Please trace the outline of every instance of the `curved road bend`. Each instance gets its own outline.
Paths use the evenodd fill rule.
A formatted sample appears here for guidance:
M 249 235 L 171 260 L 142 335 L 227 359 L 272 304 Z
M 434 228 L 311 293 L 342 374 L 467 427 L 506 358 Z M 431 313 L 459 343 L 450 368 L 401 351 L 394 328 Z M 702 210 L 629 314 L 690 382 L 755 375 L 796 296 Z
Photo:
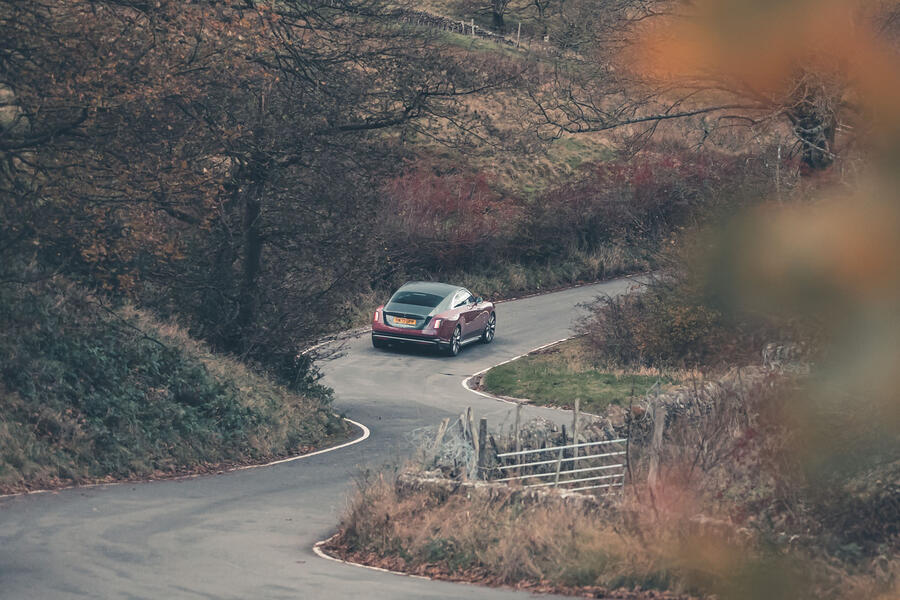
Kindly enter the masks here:
M 147 599 L 301 599 L 335 598 L 402 599 L 476 597 L 490 599 L 525 597 L 522 593 L 401 577 L 323 560 L 312 554 L 312 544 L 332 533 L 355 476 L 365 464 L 376 467 L 396 458 L 410 431 L 458 414 L 468 405 L 493 426 L 509 421 L 512 406 L 473 394 L 460 386 L 463 377 L 569 334 L 578 313 L 574 307 L 601 294 L 618 294 L 633 284 L 628 280 L 618 280 L 500 304 L 498 308 L 498 338 L 490 345 L 472 344 L 454 359 L 421 353 L 374 350 L 367 336 L 348 341 L 345 355 L 324 365 L 326 383 L 335 389 L 336 408 L 371 428 L 371 438 L 359 444 L 290 463 L 192 479 L 94 487 L 0 499 L 0 599 L 108 598 Z M 526 415 L 561 416 L 559 412 L 529 407 Z

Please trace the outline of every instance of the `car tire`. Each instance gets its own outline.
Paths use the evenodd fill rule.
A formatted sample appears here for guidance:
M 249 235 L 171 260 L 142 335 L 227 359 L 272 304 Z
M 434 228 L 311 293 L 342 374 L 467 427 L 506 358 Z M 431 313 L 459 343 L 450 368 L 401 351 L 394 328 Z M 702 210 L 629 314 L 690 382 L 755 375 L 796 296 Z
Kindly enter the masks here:
M 384 341 L 376 339 L 373 335 L 372 340 L 372 344 L 374 348 L 379 349 L 385 348 L 387 344 Z
M 451 336 L 447 350 L 447 354 L 450 356 L 454 356 L 458 355 L 461 349 L 461 329 L 458 325 Z
M 495 335 L 496 325 L 496 315 L 492 312 L 489 317 L 488 321 L 483 332 L 481 336 L 481 342 L 485 344 L 490 344 L 493 340 Z

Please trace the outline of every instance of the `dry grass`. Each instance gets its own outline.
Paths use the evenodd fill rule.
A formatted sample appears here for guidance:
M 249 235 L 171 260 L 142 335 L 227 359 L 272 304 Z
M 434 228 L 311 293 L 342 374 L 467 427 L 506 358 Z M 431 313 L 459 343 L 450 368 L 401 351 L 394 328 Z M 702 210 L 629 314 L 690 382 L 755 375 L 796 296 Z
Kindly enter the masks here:
M 471 146 L 462 154 L 458 148 L 445 146 L 423 137 L 415 142 L 421 153 L 451 169 L 463 164 L 474 170 L 491 174 L 498 187 L 526 198 L 530 198 L 577 175 L 581 166 L 610 160 L 615 154 L 616 143 L 612 136 L 599 133 L 568 135 L 546 142 L 540 142 L 529 128 L 535 117 L 530 108 L 523 105 L 519 93 L 514 90 L 499 89 L 463 100 L 463 114 L 478 115 L 485 120 L 488 136 L 483 140 L 467 138 Z
M 896 535 L 891 533 L 895 512 L 889 481 L 896 478 L 897 466 L 859 475 L 881 491 L 873 497 L 854 491 L 854 485 L 835 486 L 825 501 L 814 494 L 797 463 L 790 460 L 793 426 L 780 419 L 781 409 L 795 397 L 798 380 L 756 377 L 745 386 L 732 388 L 728 378 L 712 391 L 689 393 L 670 406 L 656 483 L 647 485 L 649 429 L 644 421 L 631 423 L 634 483 L 627 485 L 621 504 L 587 510 L 555 501 L 551 507 L 531 502 L 507 488 L 476 494 L 440 488 L 397 486 L 391 475 L 378 475 L 362 483 L 345 516 L 332 550 L 352 560 L 430 576 L 605 597 L 613 588 L 642 589 L 652 598 L 653 590 L 730 600 L 770 599 L 775 600 L 861 600 L 895 598 L 900 574 Z M 855 510 L 856 527 L 847 531 L 834 517 Z
M 697 514 L 699 498 L 670 481 L 663 481 L 657 490 L 659 500 L 654 508 L 632 491 L 620 506 L 591 512 L 554 502 L 553 507 L 517 502 L 511 493 L 497 493 L 491 500 L 428 491 L 400 492 L 391 478 L 380 475 L 362 485 L 343 520 L 339 536 L 329 544 L 329 551 L 350 560 L 431 577 L 597 597 L 658 598 L 711 597 L 745 600 L 765 597 L 780 600 L 819 598 L 865 600 L 892 598 L 897 589 L 889 579 L 900 567 L 897 558 L 850 568 L 801 550 L 775 549 L 760 543 L 750 531 L 735 528 L 725 515 L 711 516 Z
M 534 505 L 525 506 L 502 494 L 493 501 L 473 501 L 460 494 L 443 498 L 423 492 L 400 495 L 392 480 L 379 476 L 362 487 L 352 503 L 334 546 L 350 550 L 355 558 L 374 555 L 411 572 L 515 586 L 548 584 L 557 589 L 589 586 L 611 588 L 638 586 L 647 589 L 675 588 L 661 556 L 648 552 L 637 538 L 622 533 L 608 515 Z

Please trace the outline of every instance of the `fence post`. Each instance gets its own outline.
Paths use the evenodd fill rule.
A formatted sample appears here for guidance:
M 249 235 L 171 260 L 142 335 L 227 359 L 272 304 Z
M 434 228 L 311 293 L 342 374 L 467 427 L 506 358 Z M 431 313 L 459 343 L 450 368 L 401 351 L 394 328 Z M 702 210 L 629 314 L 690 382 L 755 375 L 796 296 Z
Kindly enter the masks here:
M 558 458 L 556 468 L 555 476 L 554 487 L 558 487 L 559 480 L 561 468 L 561 465 L 563 457 L 563 452 L 564 448 L 561 447 L 558 454 Z
M 467 427 L 470 433 L 470 438 L 475 456 L 474 466 L 476 467 L 476 471 L 475 475 L 477 479 L 477 466 L 479 463 L 479 448 L 478 431 L 475 426 L 473 411 L 471 407 L 466 408 L 466 417 Z
M 515 451 L 518 452 L 521 450 L 520 432 L 521 414 L 522 405 L 517 403 L 516 406 L 514 426 L 515 447 Z
M 474 17 L 471 21 L 470 26 L 471 24 L 471 36 L 474 37 L 475 37 L 475 30 Z
M 477 450 L 478 456 L 477 467 L 478 465 L 479 476 L 481 476 L 484 472 L 486 460 L 487 430 L 487 418 L 481 418 L 479 422 L 478 435 L 478 446 Z
M 579 426 L 580 404 L 580 398 L 576 397 L 575 402 L 573 416 L 573 423 L 572 427 L 573 435 L 573 444 L 577 445 L 579 441 Z M 578 456 L 578 448 L 574 446 L 573 451 L 573 456 Z
M 523 404 L 517 403 L 516 406 L 514 428 L 514 442 L 515 450 L 517 453 L 521 451 L 520 432 L 520 421 L 522 405 Z M 521 464 L 521 456 L 517 455 L 516 458 L 516 464 Z M 515 474 L 516 472 L 517 477 L 520 473 L 520 469 L 516 469 Z
M 450 422 L 450 418 L 444 418 L 440 424 L 431 450 L 432 456 L 436 458 L 438 452 L 444 436 L 448 428 Z
M 521 24 L 519 21 L 518 26 L 516 41 L 516 48 L 518 49 L 520 45 Z
M 660 403 L 658 397 L 654 403 L 653 412 L 653 428 L 651 441 L 648 478 L 648 484 L 652 494 L 658 485 L 659 471 L 659 463 L 662 446 L 663 435 L 665 427 L 666 411 L 665 407 Z

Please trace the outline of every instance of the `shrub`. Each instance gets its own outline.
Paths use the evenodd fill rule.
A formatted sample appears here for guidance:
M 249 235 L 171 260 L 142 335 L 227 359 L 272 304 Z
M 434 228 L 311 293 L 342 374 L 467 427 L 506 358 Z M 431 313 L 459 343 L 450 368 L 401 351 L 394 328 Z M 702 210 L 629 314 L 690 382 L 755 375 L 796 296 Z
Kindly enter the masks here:
M 651 266 L 662 243 L 682 228 L 713 219 L 748 197 L 763 196 L 772 184 L 772 170 L 755 154 L 732 155 L 707 151 L 697 152 L 675 147 L 658 147 L 634 157 L 619 158 L 583 168 L 576 181 L 549 189 L 526 199 L 504 190 L 485 172 L 440 169 L 433 161 L 422 160 L 385 184 L 385 199 L 376 216 L 378 237 L 383 240 L 382 272 L 373 275 L 372 287 L 389 287 L 408 278 L 450 278 L 469 282 L 487 295 L 501 295 L 605 278 Z
M 701 273 L 691 272 L 682 263 L 664 274 L 653 278 L 642 290 L 616 297 L 600 297 L 589 307 L 589 315 L 582 325 L 582 329 L 594 349 L 613 361 L 626 365 L 688 368 L 757 362 L 764 343 L 797 334 L 785 325 L 744 316 L 738 317 L 719 308 L 719 301 L 707 290 Z
M 387 200 L 380 217 L 383 229 L 392 246 L 390 254 L 406 262 L 407 266 L 431 269 L 450 269 L 471 263 L 476 255 L 500 250 L 517 224 L 519 210 L 516 202 L 504 196 L 494 189 L 486 173 L 436 173 L 429 165 L 419 164 L 386 184 Z
M 731 334 L 721 313 L 695 300 L 659 287 L 650 287 L 647 291 L 613 298 L 601 297 L 592 307 L 592 313 L 583 329 L 594 348 L 617 362 L 628 365 L 640 364 L 658 366 L 693 367 L 726 361 L 731 357 L 724 354 L 725 348 L 730 342 Z
M 528 205 L 526 227 L 521 231 L 517 246 L 524 256 L 543 257 L 557 253 L 568 247 L 585 250 L 613 244 L 638 246 L 650 251 L 676 228 L 706 221 L 748 197 L 763 196 L 771 185 L 769 169 L 751 156 L 669 149 L 665 152 L 647 151 L 635 157 L 594 164 L 579 180 L 550 190 L 537 201 Z

